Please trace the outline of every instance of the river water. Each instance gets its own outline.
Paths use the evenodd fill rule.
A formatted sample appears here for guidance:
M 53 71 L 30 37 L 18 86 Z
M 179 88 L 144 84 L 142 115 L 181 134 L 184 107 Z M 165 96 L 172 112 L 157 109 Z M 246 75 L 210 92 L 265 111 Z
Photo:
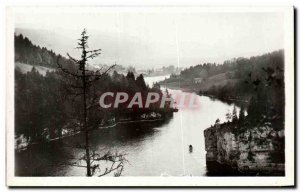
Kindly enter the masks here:
M 164 123 L 147 125 L 143 123 L 120 124 L 114 128 L 93 131 L 91 135 L 91 144 L 93 148 L 98 151 L 105 152 L 109 150 L 113 152 L 126 153 L 127 163 L 122 174 L 124 176 L 181 176 L 185 175 L 202 176 L 206 176 L 205 149 L 204 136 L 203 131 L 214 123 L 217 118 L 224 122 L 226 113 L 233 110 L 233 106 L 217 100 L 213 100 L 208 97 L 192 94 L 197 101 L 198 107 L 190 109 L 188 108 L 179 109 L 169 121 Z M 28 176 L 32 175 L 43 176 L 85 176 L 86 170 L 82 168 L 64 165 L 72 157 L 77 156 L 85 152 L 80 149 L 75 149 L 71 147 L 75 142 L 79 142 L 83 143 L 83 135 L 77 135 L 70 138 L 66 138 L 61 141 L 52 142 L 50 146 L 44 147 L 39 146 L 33 147 L 16 155 L 16 174 L 22 176 Z M 159 77 L 146 77 L 145 80 L 150 86 L 154 82 L 164 79 L 167 76 Z M 172 95 L 183 93 L 179 90 L 168 90 Z M 189 152 L 189 145 L 193 145 L 193 152 Z

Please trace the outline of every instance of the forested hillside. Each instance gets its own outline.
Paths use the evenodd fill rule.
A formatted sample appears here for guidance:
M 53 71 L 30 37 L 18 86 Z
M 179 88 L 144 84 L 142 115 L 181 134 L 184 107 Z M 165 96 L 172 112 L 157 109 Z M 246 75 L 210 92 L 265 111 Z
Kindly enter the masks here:
M 178 75 L 171 75 L 170 78 L 160 82 L 163 85 L 171 86 L 203 93 L 213 95 L 220 98 L 239 97 L 244 97 L 254 90 L 255 87 L 260 84 L 261 78 L 268 81 L 269 83 L 276 82 L 280 84 L 283 77 L 284 63 L 284 55 L 283 50 L 277 51 L 259 56 L 248 58 L 238 58 L 226 61 L 222 64 L 206 63 L 190 67 L 184 70 Z
M 55 54 L 52 50 L 48 50 L 47 48 L 34 45 L 32 43 L 27 37 L 23 37 L 22 33 L 19 35 L 15 35 L 15 62 L 18 62 L 33 65 L 42 66 L 50 68 L 57 68 L 56 63 L 58 55 Z
M 281 50 L 266 54 L 249 58 L 239 58 L 226 61 L 222 64 L 219 65 L 208 63 L 191 67 L 182 71 L 180 75 L 174 75 L 159 84 L 194 91 L 201 95 L 205 95 L 225 101 L 233 101 L 237 103 L 241 101 L 247 109 L 248 113 L 249 122 L 256 124 L 257 123 L 273 123 L 273 126 L 277 129 L 283 129 L 284 117 L 285 96 L 284 87 L 284 51 Z
M 53 52 L 32 44 L 29 39 L 21 35 L 16 37 L 15 52 L 16 50 L 16 61 L 26 63 L 34 66 L 31 70 L 26 72 L 19 70 L 17 65 L 15 69 L 15 129 L 16 137 L 21 135 L 26 138 L 28 142 L 35 142 L 46 141 L 53 138 L 61 137 L 64 133 L 80 131 L 80 125 L 78 120 L 83 112 L 82 109 L 82 100 L 81 95 L 73 92 L 81 86 L 81 82 L 75 80 L 69 75 L 63 75 L 63 72 L 59 70 L 50 70 L 42 74 L 36 69 L 36 65 L 57 68 L 57 62 L 70 71 L 75 71 L 77 66 L 70 60 L 57 55 Z M 155 103 L 151 104 L 149 108 L 145 109 L 134 108 L 130 109 L 126 108 L 125 103 L 116 109 L 104 109 L 99 106 L 99 97 L 105 92 L 127 92 L 132 99 L 134 93 L 141 92 L 143 96 L 150 92 L 157 92 L 161 96 L 163 95 L 158 85 L 152 88 L 148 87 L 145 83 L 143 75 L 135 76 L 131 71 L 125 76 L 114 71 L 112 74 L 108 73 L 103 75 L 101 79 L 94 83 L 87 97 L 88 100 L 94 101 L 93 105 L 89 106 L 89 127 L 93 129 L 113 123 L 123 119 L 138 120 L 144 115 L 145 116 L 150 113 L 159 113 L 160 118 L 163 118 L 170 113 L 170 107 L 167 101 L 164 108 L 158 108 L 161 98 Z

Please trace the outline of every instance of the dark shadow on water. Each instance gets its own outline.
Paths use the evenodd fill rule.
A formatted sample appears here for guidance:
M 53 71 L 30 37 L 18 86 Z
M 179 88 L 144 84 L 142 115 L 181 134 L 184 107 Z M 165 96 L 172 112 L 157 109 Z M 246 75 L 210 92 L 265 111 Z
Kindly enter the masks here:
M 34 145 L 30 146 L 27 150 L 19 152 L 15 152 L 15 172 L 16 176 L 47 176 L 52 175 L 55 171 L 61 169 L 65 169 L 62 165 L 71 155 L 71 151 L 66 148 L 62 147 L 62 141 L 57 141 L 59 142 L 54 142 L 50 144 L 46 144 Z
M 76 146 L 84 146 L 84 134 L 83 133 L 47 143 L 32 145 L 26 150 L 19 152 L 15 151 L 15 176 L 59 176 L 68 175 L 68 168 L 67 164 L 71 162 L 72 158 L 77 157 L 79 153 L 84 153 L 84 149 L 80 148 L 76 148 Z M 99 129 L 90 132 L 90 141 L 92 150 L 96 149 L 100 146 L 107 146 L 108 149 L 122 145 L 126 145 L 140 142 L 147 137 L 154 137 L 159 132 L 159 128 L 166 124 L 168 124 L 171 118 L 166 120 L 153 122 L 142 122 L 119 124 L 115 127 L 107 129 Z
M 225 103 L 229 105 L 232 105 L 233 104 L 239 107 L 243 105 L 245 105 L 246 102 L 245 101 L 235 100 L 230 100 L 221 98 L 217 98 L 209 96 L 205 96 L 207 97 L 212 101 L 219 101 L 223 103 Z M 204 96 L 206 95 L 201 95 Z
M 223 176 L 233 177 L 236 176 L 238 177 L 243 176 L 247 177 L 252 176 L 273 176 L 271 177 L 278 176 L 284 176 L 284 172 L 268 174 L 256 173 L 243 173 L 237 170 L 237 168 L 233 168 L 230 166 L 225 164 L 221 164 L 217 162 L 206 162 L 206 170 L 207 168 L 206 176 L 216 177 Z

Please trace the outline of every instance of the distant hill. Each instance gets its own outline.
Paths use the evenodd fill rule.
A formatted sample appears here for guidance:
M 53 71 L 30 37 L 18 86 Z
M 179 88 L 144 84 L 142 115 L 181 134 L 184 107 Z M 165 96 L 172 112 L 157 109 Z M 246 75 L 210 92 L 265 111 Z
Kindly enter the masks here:
M 184 70 L 178 75 L 171 75 L 169 79 L 164 80 L 159 84 L 169 87 L 176 88 L 209 94 L 222 97 L 243 97 L 243 95 L 249 95 L 249 91 L 253 90 L 253 86 L 252 82 L 258 82 L 263 80 L 255 81 L 262 78 L 270 80 L 268 79 L 276 79 L 280 74 L 283 75 L 284 67 L 284 50 L 279 50 L 262 55 L 249 58 L 237 58 L 226 61 L 222 64 L 208 63 L 193 66 Z M 248 84 L 244 83 L 248 81 Z
M 90 64 L 99 65 L 107 65 L 109 66 L 115 63 L 125 66 L 135 65 L 135 66 L 139 65 L 144 68 L 146 64 L 141 63 L 137 62 L 142 55 L 136 53 L 140 53 L 142 47 L 149 55 L 151 50 L 149 50 L 147 42 L 143 42 L 127 33 L 115 33 L 100 31 L 94 31 L 93 35 L 90 36 L 89 46 L 91 49 L 95 49 L 99 48 L 103 50 L 100 57 L 94 59 Z M 75 57 L 80 57 L 80 52 L 75 48 L 77 45 L 77 36 L 70 36 L 66 33 L 57 29 L 36 29 L 20 28 L 16 28 L 14 33 L 18 36 L 21 34 L 29 39 L 33 44 L 45 47 L 49 50 L 66 57 L 66 52 Z M 80 34 L 82 30 L 78 30 L 78 37 Z
M 39 29 L 39 30 L 23 28 L 16 28 L 15 31 L 15 35 L 18 36 L 22 34 L 23 36 L 29 38 L 32 43 L 32 44 L 47 48 L 49 50 L 51 50 L 57 54 L 60 54 L 64 56 L 68 56 L 65 54 L 68 52 L 73 55 L 73 54 L 78 52 L 74 49 L 73 49 L 76 45 L 76 39 L 73 39 L 67 36 L 62 33 L 58 33 L 58 31 L 54 29 L 44 30 Z
M 18 35 L 16 32 L 15 37 L 15 64 L 20 70 L 23 73 L 27 72 L 31 70 L 33 65 L 41 74 L 45 74 L 47 70 L 48 71 L 52 71 L 57 68 L 57 60 L 60 56 L 60 63 L 68 68 L 73 68 L 74 64 L 72 61 L 48 48 L 49 47 L 43 47 L 39 45 L 46 45 L 48 41 L 46 38 L 44 43 L 41 38 L 38 38 L 39 35 L 37 33 L 37 37 L 34 37 L 35 41 L 33 42 L 38 42 L 41 44 L 33 43 L 32 40 L 20 33 Z M 102 67 L 103 71 L 111 65 L 94 65 L 92 64 L 87 66 L 91 70 L 96 70 Z M 121 65 L 117 65 L 112 71 L 115 71 L 119 73 L 126 74 L 127 70 Z M 31 36 L 34 36 L 34 31 L 26 31 L 25 29 L 26 34 L 31 34 Z M 75 50 L 71 48 L 75 45 L 70 45 L 70 51 Z M 52 48 L 54 46 L 48 45 Z
M 50 50 L 45 47 L 41 47 L 33 44 L 27 37 L 25 37 L 21 34 L 19 35 L 15 35 L 15 62 L 16 62 L 33 65 L 36 66 L 41 66 L 49 68 L 56 68 L 57 66 L 56 62 L 59 55 L 57 55 L 54 51 Z

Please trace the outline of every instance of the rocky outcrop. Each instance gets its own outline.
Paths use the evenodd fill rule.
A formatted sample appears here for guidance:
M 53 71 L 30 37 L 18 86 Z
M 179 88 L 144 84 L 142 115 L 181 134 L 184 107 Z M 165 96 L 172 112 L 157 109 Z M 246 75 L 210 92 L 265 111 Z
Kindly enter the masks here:
M 216 125 L 207 129 L 204 131 L 206 156 L 207 165 L 209 166 L 216 163 L 228 166 L 237 171 L 244 174 L 269 175 L 284 175 L 284 130 L 276 131 L 269 126 L 256 127 L 244 129 L 233 123 L 226 123 L 221 125 Z M 217 171 L 222 172 L 219 167 Z

